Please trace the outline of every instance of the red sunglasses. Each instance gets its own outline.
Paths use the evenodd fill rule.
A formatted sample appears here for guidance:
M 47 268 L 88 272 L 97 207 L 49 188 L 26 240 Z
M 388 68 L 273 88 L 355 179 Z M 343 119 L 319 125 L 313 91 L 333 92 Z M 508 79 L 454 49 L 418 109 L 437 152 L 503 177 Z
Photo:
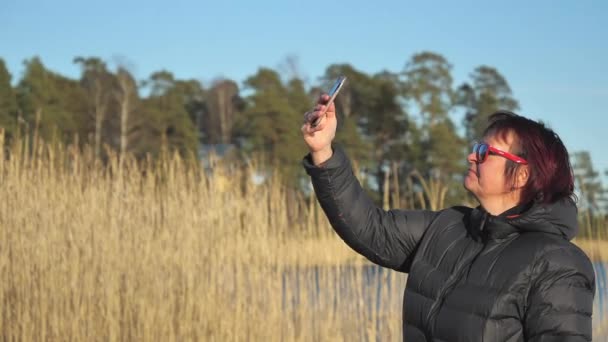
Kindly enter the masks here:
M 520 164 L 528 164 L 528 162 L 524 159 L 515 155 L 501 150 L 493 147 L 486 143 L 478 143 L 476 142 L 473 147 L 473 151 L 476 155 L 476 159 L 477 163 L 482 163 L 486 160 L 488 155 L 492 154 L 501 156 L 514 162 Z

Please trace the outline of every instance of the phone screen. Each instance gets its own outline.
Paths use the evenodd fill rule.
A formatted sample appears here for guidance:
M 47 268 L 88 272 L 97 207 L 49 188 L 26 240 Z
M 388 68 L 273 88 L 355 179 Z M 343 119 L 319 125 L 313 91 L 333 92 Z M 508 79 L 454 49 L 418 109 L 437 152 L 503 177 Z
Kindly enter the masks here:
M 334 84 L 328 93 L 330 97 L 329 101 L 327 103 L 326 108 L 328 108 L 331 103 L 335 100 L 335 98 L 339 92 L 346 80 L 346 76 L 339 76 L 336 80 Z M 323 111 L 319 117 L 312 122 L 311 127 L 315 127 L 320 123 L 321 119 L 325 113 Z
M 335 99 L 335 97 L 341 88 L 345 81 L 346 77 L 342 76 L 340 76 L 336 81 L 333 86 L 330 90 L 328 94 L 330 97 L 330 103 L 334 97 Z

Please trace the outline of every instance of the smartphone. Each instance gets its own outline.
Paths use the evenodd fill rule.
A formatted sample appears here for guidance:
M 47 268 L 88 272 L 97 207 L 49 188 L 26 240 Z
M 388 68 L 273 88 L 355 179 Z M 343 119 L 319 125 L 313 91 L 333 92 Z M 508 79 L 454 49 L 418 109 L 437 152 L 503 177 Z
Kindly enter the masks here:
M 320 115 L 311 123 L 311 127 L 317 127 L 320 122 L 322 118 L 325 114 L 325 111 L 334 100 L 342 87 L 344 84 L 346 80 L 346 76 L 339 76 L 336 80 L 334 84 L 328 93 L 330 97 L 329 101 L 327 103 L 324 111 L 320 113 Z

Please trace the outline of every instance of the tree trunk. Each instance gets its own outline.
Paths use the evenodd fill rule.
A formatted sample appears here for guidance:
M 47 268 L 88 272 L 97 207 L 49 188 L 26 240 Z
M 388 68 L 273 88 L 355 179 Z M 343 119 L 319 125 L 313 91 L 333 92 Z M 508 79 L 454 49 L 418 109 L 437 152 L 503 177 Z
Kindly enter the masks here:
M 124 156 L 127 151 L 128 147 L 128 129 L 130 109 L 130 99 L 132 90 L 127 77 L 119 75 L 120 93 L 121 91 L 120 98 L 120 150 L 121 156 Z
M 95 100 L 95 105 L 94 109 L 95 113 L 95 133 L 94 139 L 95 157 L 100 158 L 102 129 L 103 121 L 105 117 L 106 107 L 106 102 L 103 95 L 104 91 L 99 81 L 96 79 L 94 92 Z

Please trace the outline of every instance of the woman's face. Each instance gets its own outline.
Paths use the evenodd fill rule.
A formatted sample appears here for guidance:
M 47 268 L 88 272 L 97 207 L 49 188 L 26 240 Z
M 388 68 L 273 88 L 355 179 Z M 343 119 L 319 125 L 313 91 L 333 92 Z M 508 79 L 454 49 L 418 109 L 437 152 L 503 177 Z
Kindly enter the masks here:
M 478 163 L 476 154 L 473 152 L 468 155 L 469 169 L 465 175 L 464 184 L 465 188 L 473 194 L 482 205 L 487 201 L 504 200 L 509 195 L 511 195 L 511 186 L 507 184 L 507 180 L 505 174 L 507 159 L 498 155 L 492 154 L 488 155 L 483 163 Z M 513 140 L 513 134 L 508 134 L 504 140 L 501 136 L 486 136 L 483 141 L 491 146 L 510 153 Z

